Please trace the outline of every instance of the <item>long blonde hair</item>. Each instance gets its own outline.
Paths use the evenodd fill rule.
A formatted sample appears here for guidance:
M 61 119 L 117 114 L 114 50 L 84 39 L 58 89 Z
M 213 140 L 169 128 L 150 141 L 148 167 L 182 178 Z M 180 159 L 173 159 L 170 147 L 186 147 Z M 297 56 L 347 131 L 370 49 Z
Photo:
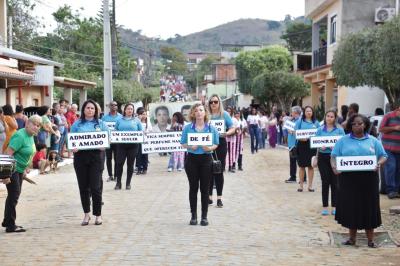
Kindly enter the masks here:
M 222 117 L 224 116 L 224 110 L 221 99 L 217 94 L 213 94 L 209 99 L 209 101 L 213 98 L 217 98 L 219 102 L 219 108 L 218 112 L 221 118 Z M 211 116 L 212 116 L 212 112 L 210 104 L 208 102 L 208 108 L 207 108 Z
M 190 113 L 189 118 L 191 122 L 194 122 L 196 119 L 195 114 L 196 108 L 200 107 L 200 106 L 204 107 L 205 113 L 204 122 L 207 123 L 208 123 L 209 119 L 209 113 L 208 111 L 202 103 L 196 103 L 193 105 L 192 106 L 190 110 Z

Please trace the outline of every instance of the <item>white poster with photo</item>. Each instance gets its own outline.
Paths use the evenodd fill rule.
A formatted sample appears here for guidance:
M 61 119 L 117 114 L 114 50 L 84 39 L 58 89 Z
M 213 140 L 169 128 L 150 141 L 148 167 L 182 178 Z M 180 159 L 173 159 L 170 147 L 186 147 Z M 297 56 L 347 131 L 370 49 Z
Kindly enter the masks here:
M 343 137 L 341 136 L 323 136 L 317 137 L 315 136 L 310 138 L 310 147 L 313 148 L 320 148 L 324 147 L 329 148 L 333 148 L 339 139 Z
M 188 133 L 188 145 L 195 146 L 195 145 L 200 146 L 211 146 L 213 142 L 212 137 L 212 133 Z
M 305 129 L 303 130 L 296 130 L 295 135 L 296 133 L 296 139 L 309 139 L 311 137 L 315 136 L 315 135 L 317 131 L 317 129 Z
M 109 135 L 107 131 L 100 131 L 99 132 L 95 132 L 73 133 L 68 133 L 67 137 L 68 139 L 67 144 L 68 142 L 68 149 L 71 150 L 75 149 L 82 150 L 87 150 L 103 148 L 109 148 L 110 143 L 109 140 Z
M 210 120 L 210 125 L 213 125 L 217 130 L 219 134 L 225 133 L 225 120 Z
M 143 143 L 144 139 L 144 135 L 142 131 L 111 131 L 110 134 L 110 142 L 113 143 Z
M 144 141 L 142 145 L 142 153 L 146 154 L 153 153 L 165 153 L 170 152 L 181 151 L 185 152 L 186 150 L 180 143 L 182 132 L 167 132 L 165 133 L 147 133 L 144 137 Z
M 377 160 L 376 156 L 344 156 L 342 157 L 336 157 L 336 166 L 338 171 L 372 171 L 376 169 L 377 164 Z

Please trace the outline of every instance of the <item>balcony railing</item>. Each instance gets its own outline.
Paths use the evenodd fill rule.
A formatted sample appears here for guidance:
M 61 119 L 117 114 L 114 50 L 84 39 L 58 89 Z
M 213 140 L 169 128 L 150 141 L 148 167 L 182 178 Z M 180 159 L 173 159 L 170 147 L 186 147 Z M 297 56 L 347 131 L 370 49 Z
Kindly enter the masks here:
M 313 51 L 313 68 L 315 68 L 326 65 L 327 63 L 327 47 L 323 47 Z

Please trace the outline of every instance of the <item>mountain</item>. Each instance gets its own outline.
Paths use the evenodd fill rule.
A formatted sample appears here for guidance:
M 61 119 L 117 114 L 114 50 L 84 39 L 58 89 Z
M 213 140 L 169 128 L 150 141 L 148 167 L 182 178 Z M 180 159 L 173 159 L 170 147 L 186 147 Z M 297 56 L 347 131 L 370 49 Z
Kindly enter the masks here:
M 294 20 L 289 16 L 283 21 L 278 21 L 258 19 L 242 19 L 220 25 L 216 27 L 184 36 L 177 35 L 173 38 L 165 40 L 151 38 L 141 35 L 140 31 L 133 32 L 132 30 L 121 28 L 119 30 L 121 42 L 130 46 L 134 54 L 139 54 L 144 52 L 139 49 L 152 49 L 157 52 L 160 46 L 173 46 L 185 52 L 205 51 L 210 52 L 219 52 L 221 49 L 220 44 L 262 44 L 266 45 L 273 44 L 283 44 L 284 42 L 280 37 L 285 29 L 288 22 Z M 304 17 L 294 18 L 295 21 L 304 21 Z

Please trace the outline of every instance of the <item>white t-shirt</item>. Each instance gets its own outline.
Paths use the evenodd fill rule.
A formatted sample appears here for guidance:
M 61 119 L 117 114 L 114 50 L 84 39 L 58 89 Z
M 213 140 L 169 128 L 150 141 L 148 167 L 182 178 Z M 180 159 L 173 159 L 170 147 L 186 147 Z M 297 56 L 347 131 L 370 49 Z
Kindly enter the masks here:
M 267 116 L 262 116 L 260 119 L 261 127 L 262 129 L 266 129 L 268 126 L 269 120 Z
M 251 125 L 258 125 L 260 120 L 260 117 L 257 115 L 248 115 L 247 120 L 247 122 Z
M 239 128 L 240 126 L 240 122 L 234 117 L 230 118 L 232 119 L 233 127 L 235 128 Z

